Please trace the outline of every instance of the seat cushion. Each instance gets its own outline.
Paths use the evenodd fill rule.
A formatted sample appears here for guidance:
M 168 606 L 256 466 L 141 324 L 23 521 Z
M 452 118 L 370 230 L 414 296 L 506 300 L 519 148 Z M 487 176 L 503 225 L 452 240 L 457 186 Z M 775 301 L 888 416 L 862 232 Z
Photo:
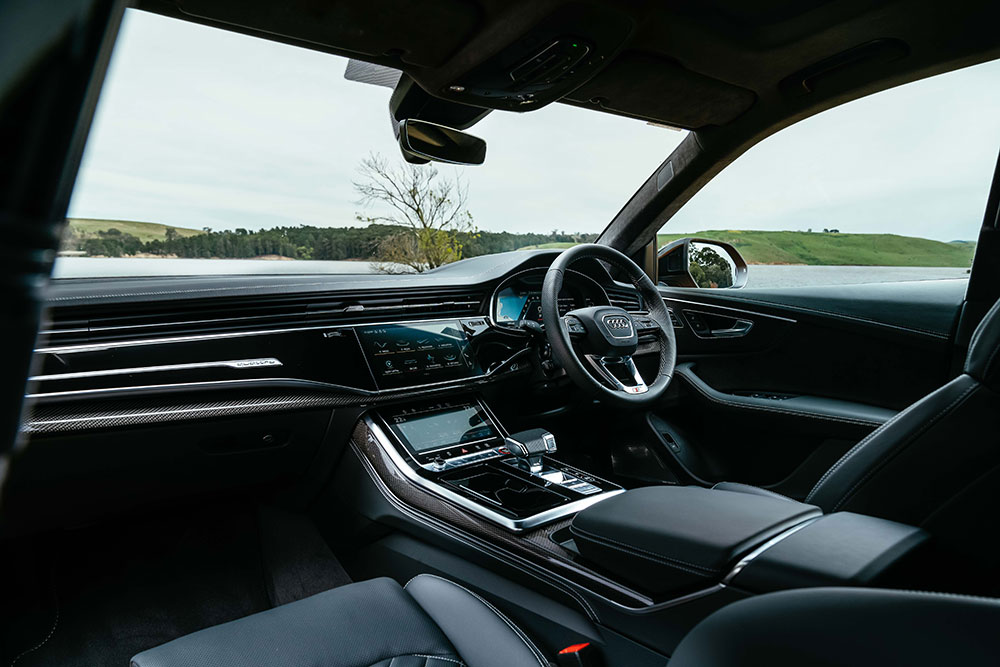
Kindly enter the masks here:
M 549 666 L 542 656 L 521 631 L 484 600 L 454 583 L 429 575 L 420 575 L 403 588 L 388 577 L 347 585 L 248 617 L 202 630 L 136 655 L 130 663 L 136 667 L 456 667 Z

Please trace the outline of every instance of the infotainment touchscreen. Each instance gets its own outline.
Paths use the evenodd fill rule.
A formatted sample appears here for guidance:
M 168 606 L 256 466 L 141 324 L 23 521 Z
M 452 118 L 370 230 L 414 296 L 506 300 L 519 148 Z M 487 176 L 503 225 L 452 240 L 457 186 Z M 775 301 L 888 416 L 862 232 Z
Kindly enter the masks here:
M 371 369 L 380 388 L 392 388 L 442 382 L 479 374 L 469 352 L 468 340 L 460 322 L 454 321 L 372 326 L 356 328 L 358 335 Z

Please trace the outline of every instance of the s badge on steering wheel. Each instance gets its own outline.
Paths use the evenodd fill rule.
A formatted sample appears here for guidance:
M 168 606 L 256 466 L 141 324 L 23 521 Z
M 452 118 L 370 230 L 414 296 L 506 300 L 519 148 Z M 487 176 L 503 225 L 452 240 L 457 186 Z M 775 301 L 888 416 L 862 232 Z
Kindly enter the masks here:
M 676 341 L 669 313 L 656 287 L 642 269 L 625 255 L 607 245 L 583 244 L 570 248 L 559 255 L 547 271 L 542 287 L 541 310 L 546 335 L 555 359 L 578 386 L 610 402 L 633 406 L 651 405 L 662 396 L 670 382 L 676 362 Z M 592 306 L 573 310 L 560 317 L 558 306 L 558 298 L 566 271 L 572 263 L 587 258 L 598 259 L 623 270 L 638 290 L 648 310 L 645 320 L 651 320 L 656 326 L 650 331 L 656 335 L 659 346 L 659 364 L 656 378 L 648 384 L 638 370 L 632 358 L 638 347 L 638 330 L 632 317 L 626 310 L 612 306 Z

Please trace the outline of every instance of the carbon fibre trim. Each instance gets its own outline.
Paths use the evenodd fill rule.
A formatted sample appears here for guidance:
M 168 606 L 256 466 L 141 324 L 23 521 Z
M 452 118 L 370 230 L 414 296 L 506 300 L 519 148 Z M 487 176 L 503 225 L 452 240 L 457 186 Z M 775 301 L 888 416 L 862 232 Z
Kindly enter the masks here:
M 553 533 L 569 525 L 571 517 L 531 530 L 515 534 L 419 488 L 404 476 L 383 451 L 365 422 L 361 420 L 355 428 L 352 438 L 352 447 L 358 456 L 363 458 L 370 470 L 394 497 L 415 511 L 447 524 L 450 528 L 491 547 L 511 554 L 531 565 L 544 576 L 556 578 L 627 608 L 640 610 L 653 604 L 653 600 L 627 588 L 575 560 L 575 554 L 563 548 L 550 538 Z
M 21 426 L 23 432 L 31 434 L 57 433 L 137 426 L 223 417 L 299 410 L 320 407 L 337 407 L 351 404 L 357 398 L 330 394 L 288 392 L 284 393 L 267 393 L 244 397 L 192 399 L 190 395 L 169 400 L 162 398 L 113 402 L 41 405 L 29 406 Z

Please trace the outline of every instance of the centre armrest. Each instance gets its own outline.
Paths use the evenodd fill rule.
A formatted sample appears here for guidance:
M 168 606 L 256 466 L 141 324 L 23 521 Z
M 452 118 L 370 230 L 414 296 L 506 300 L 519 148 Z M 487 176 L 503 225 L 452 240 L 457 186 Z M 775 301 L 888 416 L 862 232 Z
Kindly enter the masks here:
M 655 594 L 692 589 L 718 583 L 742 556 L 790 528 L 821 515 L 820 508 L 783 498 L 696 487 L 657 486 L 632 490 L 601 502 L 579 513 L 572 522 L 571 530 L 578 549 L 584 557 L 644 591 Z

